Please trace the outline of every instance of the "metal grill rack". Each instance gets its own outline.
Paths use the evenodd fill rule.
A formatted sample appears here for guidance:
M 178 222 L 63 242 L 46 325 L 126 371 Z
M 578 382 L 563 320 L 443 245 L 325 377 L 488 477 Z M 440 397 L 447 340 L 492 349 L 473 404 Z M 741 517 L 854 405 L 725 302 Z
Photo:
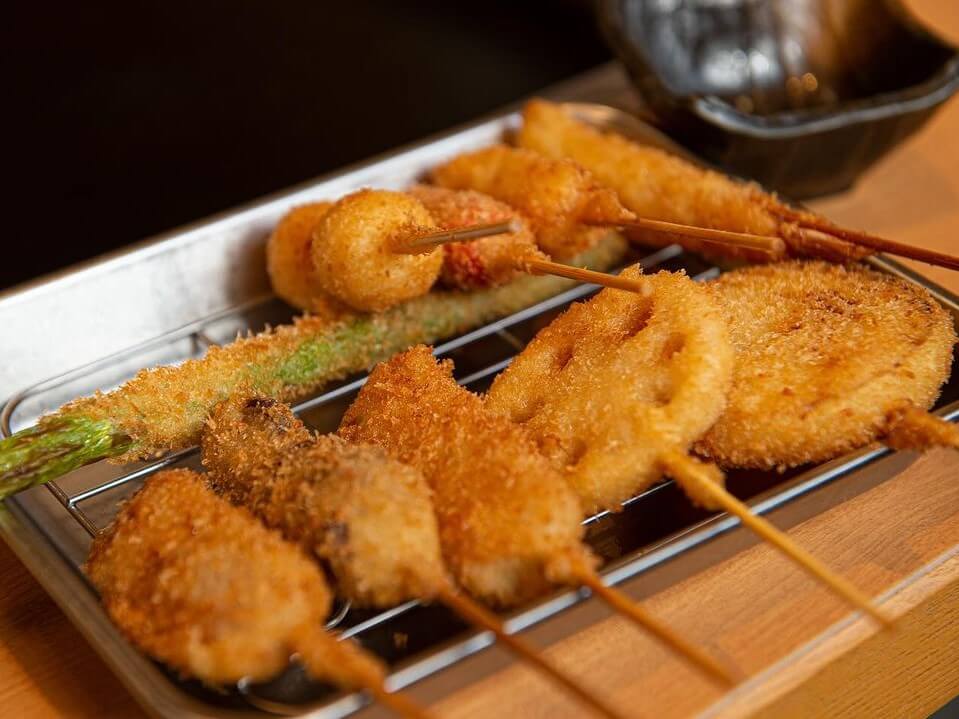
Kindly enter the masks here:
M 587 538 L 594 550 L 607 561 L 604 579 L 616 585 L 736 527 L 738 520 L 707 515 L 692 508 L 670 482 L 663 482 L 631 500 L 620 514 L 603 513 L 587 519 Z M 342 604 L 329 623 L 345 637 L 354 637 L 394 666 L 389 685 L 397 690 L 490 646 L 493 640 L 487 633 L 476 633 L 442 607 L 426 607 L 413 600 L 383 612 L 360 612 Z M 142 366 L 142 356 L 162 353 L 175 363 L 196 356 L 238 331 L 259 330 L 265 322 L 285 321 L 289 310 L 275 300 L 261 298 L 23 391 L 9 400 L 0 413 L 0 428 L 6 436 L 13 431 L 19 409 L 32 402 L 44 406 L 45 394 L 77 385 L 76 394 L 91 391 L 90 382 L 116 384 L 126 379 L 130 368 Z M 485 388 L 538 331 L 566 306 L 595 292 L 595 286 L 579 285 L 546 301 L 435 347 L 436 355 L 455 359 L 458 381 L 476 392 Z M 109 522 L 121 501 L 153 473 L 171 466 L 198 466 L 195 447 L 137 467 L 115 469 L 103 462 L 96 467 L 103 476 L 74 488 L 73 475 L 47 484 L 45 490 L 91 538 Z M 310 681 L 294 664 L 281 678 L 257 687 L 244 682 L 222 695 L 194 683 L 168 678 L 192 695 L 221 706 L 247 704 L 275 714 L 324 706 L 324 716 L 344 716 L 364 705 L 361 696 L 337 694 L 332 688 Z M 839 478 L 886 453 L 883 449 L 869 449 L 821 467 L 785 475 L 751 472 L 732 474 L 729 482 L 741 495 L 765 497 L 753 507 L 762 514 Z M 307 425 L 330 432 L 366 379 L 358 376 L 294 406 Z M 512 614 L 507 623 L 508 631 L 519 631 L 544 620 L 589 597 L 588 591 L 563 591 Z M 720 269 L 673 246 L 639 258 L 646 270 L 682 268 L 698 280 L 718 276 Z M 955 417 L 959 386 L 951 382 L 943 398 L 943 413 Z M 907 276 L 896 264 L 876 259 L 878 268 Z M 70 558 L 73 569 L 79 573 L 83 554 L 74 549 Z M 397 633 L 410 637 L 401 649 L 392 640 Z M 661 518 L 650 526 L 649 517 Z

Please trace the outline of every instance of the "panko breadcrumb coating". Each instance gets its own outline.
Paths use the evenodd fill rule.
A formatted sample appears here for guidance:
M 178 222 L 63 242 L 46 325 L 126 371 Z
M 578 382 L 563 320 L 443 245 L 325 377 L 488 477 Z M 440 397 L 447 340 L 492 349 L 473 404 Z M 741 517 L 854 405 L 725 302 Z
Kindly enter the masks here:
M 441 248 L 418 254 L 402 254 L 394 251 L 405 239 L 437 230 L 437 225 L 420 202 L 407 194 L 391 191 L 366 189 L 348 195 L 336 202 L 322 217 L 314 230 L 311 247 L 314 276 L 324 291 L 351 307 L 363 311 L 382 311 L 404 301 L 426 294 L 438 278 L 443 261 L 443 252 Z
M 581 509 L 572 491 L 523 431 L 503 417 L 485 410 L 480 398 L 455 383 L 450 360 L 437 363 L 427 346 L 418 346 L 377 366 L 343 419 L 339 433 L 348 440 L 379 445 L 396 458 L 421 470 L 432 488 L 444 555 L 455 578 L 469 593 L 493 605 L 515 605 L 544 592 L 553 581 L 567 582 L 577 566 L 593 562 L 582 542 Z
M 123 508 L 111 527 L 95 539 L 85 570 L 100 593 L 108 614 L 135 645 L 181 673 L 214 685 L 232 683 L 244 678 L 264 681 L 285 669 L 295 651 L 313 676 L 349 688 L 381 684 L 383 671 L 379 662 L 349 642 L 339 642 L 322 629 L 332 596 L 318 567 L 297 547 L 261 525 L 251 514 L 214 495 L 201 476 L 185 469 L 158 472 Z
M 447 230 L 513 220 L 519 223 L 519 231 L 483 238 L 468 242 L 444 244 L 444 262 L 440 277 L 446 287 L 468 290 L 501 285 L 514 279 L 523 272 L 523 262 L 532 259 L 548 259 L 538 249 L 535 238 L 526 220 L 515 209 L 487 195 L 471 190 L 457 190 L 417 184 L 408 193 L 421 201 L 441 228 Z
M 336 436 L 316 436 L 297 419 L 288 406 L 271 399 L 241 394 L 216 407 L 202 436 L 203 461 L 210 473 L 213 486 L 233 501 L 248 508 L 262 520 L 329 564 L 341 595 L 360 606 L 389 607 L 410 599 L 433 599 L 440 590 L 451 586 L 443 563 L 430 490 L 420 471 L 388 457 L 380 447 L 349 443 Z
M 931 408 L 951 370 L 952 350 L 956 337 L 951 317 L 927 292 L 902 280 L 858 266 L 835 266 L 823 262 L 793 262 L 746 268 L 723 275 L 712 284 L 730 326 L 730 334 L 736 356 L 733 384 L 727 410 L 697 446 L 701 453 L 728 467 L 787 468 L 805 463 L 823 461 L 883 437 L 903 419 L 903 407 Z M 945 442 L 936 433 L 954 435 L 956 427 L 928 418 L 937 430 L 908 433 L 902 426 L 892 438 L 900 447 L 908 436 L 912 449 Z
M 315 202 L 292 208 L 280 221 L 267 241 L 266 252 L 267 269 L 274 292 L 290 305 L 320 315 L 334 314 L 338 303 L 319 289 L 313 276 L 311 252 L 312 234 L 319 221 L 333 205 L 329 202 Z
M 655 147 L 639 144 L 615 133 L 605 133 L 575 119 L 561 105 L 538 99 L 527 103 L 523 114 L 524 122 L 516 140 L 521 146 L 555 159 L 565 158 L 575 161 L 595 176 L 597 181 L 614 190 L 625 207 L 643 218 L 724 230 L 782 237 L 791 256 L 816 256 L 835 261 L 861 258 L 872 252 L 820 232 L 801 231 L 795 222 L 807 216 L 788 207 L 753 183 L 746 183 L 698 166 Z M 756 261 L 776 260 L 765 253 L 734 247 L 703 243 L 696 239 L 632 229 L 629 233 L 646 244 L 661 245 L 676 242 L 693 251 L 744 257 Z
M 452 189 L 479 191 L 506 203 L 520 211 L 530 222 L 539 247 L 555 260 L 564 261 L 592 246 L 602 234 L 602 229 L 584 227 L 582 223 L 596 223 L 614 226 L 635 217 L 621 205 L 614 192 L 601 186 L 586 170 L 569 160 L 548 158 L 530 150 L 499 145 L 460 155 L 433 170 L 431 177 L 435 184 Z
M 664 455 L 686 452 L 723 412 L 733 369 L 733 355 L 724 318 L 709 290 L 680 273 L 661 272 L 647 278 L 652 291 L 650 297 L 607 288 L 588 301 L 576 304 L 542 330 L 495 380 L 485 400 L 486 407 L 523 426 L 568 479 L 588 514 L 604 510 L 618 511 L 622 503 L 662 477 Z M 641 277 L 640 267 L 626 269 L 626 277 Z

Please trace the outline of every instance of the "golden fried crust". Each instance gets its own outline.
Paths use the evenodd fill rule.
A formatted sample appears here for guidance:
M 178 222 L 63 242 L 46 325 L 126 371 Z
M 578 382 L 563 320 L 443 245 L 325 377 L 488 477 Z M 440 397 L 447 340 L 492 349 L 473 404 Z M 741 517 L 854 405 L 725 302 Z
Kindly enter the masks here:
M 707 289 L 679 273 L 661 272 L 648 278 L 653 293 L 649 297 L 607 288 L 587 302 L 576 304 L 542 331 L 494 382 L 485 401 L 488 409 L 524 426 L 559 468 L 563 469 L 587 512 L 619 509 L 621 503 L 662 477 L 661 457 L 667 452 L 685 452 L 721 414 L 732 375 L 733 354 L 720 308 Z M 639 267 L 627 269 L 625 276 L 640 277 Z
M 515 209 L 487 195 L 471 190 L 455 190 L 418 184 L 410 189 L 409 193 L 423 203 L 439 226 L 446 230 L 513 220 L 520 223 L 520 229 L 512 233 L 497 235 L 467 242 L 444 245 L 444 262 L 440 277 L 445 286 L 456 289 L 469 290 L 501 285 L 511 281 L 522 273 L 523 262 L 532 259 L 547 259 L 538 249 L 535 238 L 527 222 Z
M 311 241 L 312 233 L 319 221 L 333 205 L 329 202 L 315 202 L 292 208 L 279 222 L 268 240 L 266 250 L 267 269 L 274 292 L 282 299 L 292 306 L 322 315 L 335 310 L 336 302 L 324 293 L 316 284 L 312 274 Z
M 430 490 L 421 473 L 389 457 L 378 446 L 350 444 L 335 436 L 315 437 L 293 414 L 288 406 L 263 397 L 242 395 L 219 405 L 212 414 L 203 435 L 203 461 L 217 490 L 250 509 L 269 526 L 280 530 L 288 538 L 329 563 L 341 594 L 360 606 L 388 607 L 413 598 L 429 599 L 449 584 L 444 568 Z
M 569 557 L 583 558 L 581 511 L 575 495 L 523 431 L 502 417 L 486 411 L 480 399 L 454 382 L 450 361 L 437 364 L 429 349 L 421 345 L 377 366 L 344 418 L 339 433 L 348 440 L 378 444 L 396 458 L 421 470 L 433 490 L 443 552 L 456 579 L 472 594 L 489 603 L 500 605 L 518 604 L 544 591 L 555 574 L 571 563 Z
M 286 667 L 291 653 L 303 649 L 315 656 L 322 653 L 351 654 L 349 647 L 324 647 L 337 642 L 322 632 L 322 623 L 330 607 L 331 595 L 318 568 L 296 547 L 262 526 L 251 514 L 217 497 L 198 475 L 185 469 L 157 473 L 123 508 L 112 526 L 95 540 L 85 568 L 114 622 L 143 650 L 182 673 L 213 684 L 232 683 L 244 677 L 267 679 Z M 310 671 L 320 678 L 341 681 L 353 671 L 341 662 L 311 662 Z M 376 673 L 380 670 L 374 661 L 360 656 L 359 665 Z
M 602 229 L 583 227 L 582 223 L 594 222 L 614 225 L 633 218 L 632 214 L 622 207 L 612 191 L 600 186 L 588 172 L 569 160 L 551 159 L 532 151 L 500 145 L 461 155 L 433 170 L 432 179 L 437 185 L 459 190 L 471 189 L 489 195 L 514 207 L 529 219 L 539 247 L 556 260 L 565 260 L 592 246 L 602 235 Z
M 858 266 L 835 266 L 820 262 L 790 262 L 740 270 L 724 275 L 712 284 L 730 325 L 730 333 L 736 355 L 734 381 L 727 410 L 698 446 L 698 451 L 726 466 L 781 468 L 825 460 L 875 440 L 884 433 L 890 413 L 905 404 L 930 408 L 949 373 L 955 334 L 950 316 L 928 293 L 902 280 Z
M 437 230 L 435 222 L 419 201 L 404 193 L 367 189 L 348 195 L 340 200 L 323 216 L 313 232 L 311 251 L 315 278 L 324 291 L 353 308 L 362 311 L 381 311 L 407 300 L 427 293 L 438 277 L 443 261 L 443 251 L 438 248 L 422 254 L 401 254 L 393 251 L 405 238 Z

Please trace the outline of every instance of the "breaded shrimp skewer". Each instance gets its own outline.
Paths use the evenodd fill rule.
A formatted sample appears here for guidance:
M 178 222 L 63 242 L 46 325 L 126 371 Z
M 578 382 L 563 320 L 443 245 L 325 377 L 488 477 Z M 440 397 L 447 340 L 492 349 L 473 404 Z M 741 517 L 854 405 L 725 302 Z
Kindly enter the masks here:
M 383 685 L 384 667 L 352 642 L 336 640 L 322 628 L 331 604 L 331 594 L 319 569 L 296 547 L 262 526 L 251 514 L 214 495 L 201 476 L 185 469 L 159 472 L 125 505 L 112 525 L 95 540 L 85 570 L 100 593 L 108 614 L 127 636 L 144 651 L 182 673 L 215 685 L 233 683 L 243 679 L 266 680 L 282 671 L 295 651 L 313 677 L 348 688 L 366 688 L 379 700 L 406 717 L 425 717 L 425 713 L 407 698 L 387 692 Z
M 337 580 L 339 593 L 359 606 L 388 608 L 407 600 L 440 601 L 472 623 L 493 632 L 502 643 L 601 714 L 617 718 L 617 713 L 566 675 L 518 637 L 508 634 L 497 617 L 459 593 L 446 573 L 430 491 L 420 471 L 391 458 L 380 447 L 350 443 L 336 436 L 315 436 L 297 419 L 288 406 L 266 398 L 240 395 L 218 406 L 209 420 L 203 438 L 203 459 L 217 488 L 235 502 L 248 507 L 266 523 L 327 563 Z
M 480 398 L 457 384 L 452 376 L 452 362 L 437 363 L 428 348 L 420 345 L 377 366 L 341 422 L 340 435 L 350 440 L 382 445 L 391 455 L 420 469 L 433 489 L 444 555 L 454 576 L 467 591 L 489 603 L 507 606 L 522 603 L 542 593 L 554 584 L 585 585 L 714 676 L 728 680 L 729 674 L 706 654 L 680 638 L 619 593 L 603 585 L 593 569 L 596 560 L 582 542 L 581 508 L 573 491 L 525 433 L 506 418 L 486 410 Z

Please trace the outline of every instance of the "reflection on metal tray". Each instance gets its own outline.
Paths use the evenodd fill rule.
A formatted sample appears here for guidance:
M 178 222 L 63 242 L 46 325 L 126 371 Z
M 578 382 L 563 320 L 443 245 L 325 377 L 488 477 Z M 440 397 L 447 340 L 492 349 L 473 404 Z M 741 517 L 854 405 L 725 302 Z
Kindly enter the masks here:
M 70 398 L 118 385 L 143 366 L 177 362 L 202 354 L 209 345 L 227 342 L 238 332 L 290 320 L 290 308 L 262 294 L 262 277 L 246 284 L 232 297 L 220 296 L 224 257 L 195 246 L 217 235 L 214 249 L 235 259 L 243 253 L 227 244 L 256 249 L 279 212 L 296 201 L 337 195 L 359 185 L 401 186 L 443 157 L 496 140 L 517 121 L 514 115 L 505 115 L 391 158 L 325 181 L 111 261 L 114 266 L 81 272 L 0 301 L 0 319 L 5 311 L 40 312 L 59 296 L 96 295 L 103 275 L 133 291 L 125 274 L 139 277 L 145 265 L 166 274 L 159 281 L 176 278 L 183 253 L 207 264 L 189 266 L 190 277 L 202 282 L 192 290 L 207 297 L 169 308 L 157 307 L 153 296 L 130 296 L 131 303 L 155 313 L 150 321 L 164 329 L 142 342 L 143 322 L 110 325 L 102 330 L 126 340 L 128 348 L 36 385 L 31 368 L 21 364 L 23 385 L 34 385 L 12 396 L 0 416 L 4 433 L 19 429 Z M 110 522 L 120 501 L 135 491 L 149 474 L 167 466 L 197 466 L 195 450 L 132 468 L 100 463 L 74 472 L 56 483 L 22 493 L 0 510 L 0 532 L 139 700 L 160 716 L 217 716 L 260 709 L 290 709 L 330 716 L 346 716 L 363 704 L 359 695 L 344 695 L 308 679 L 294 666 L 269 684 L 218 691 L 176 678 L 132 648 L 108 620 L 80 569 L 89 547 L 90 534 Z M 707 514 L 692 507 L 670 482 L 663 482 L 630 501 L 623 512 L 589 518 L 587 541 L 606 562 L 603 572 L 608 582 L 619 583 L 670 561 L 681 560 L 686 552 L 738 526 L 736 520 Z M 386 612 L 358 612 L 347 607 L 335 618 L 336 628 L 382 656 L 393 668 L 389 685 L 399 689 L 487 647 L 492 638 L 469 628 L 444 608 L 410 602 Z M 582 286 L 436 347 L 437 353 L 455 359 L 458 381 L 475 390 L 483 389 L 536 332 L 573 301 L 593 293 L 594 287 Z M 886 450 L 868 449 L 827 464 L 786 473 L 742 472 L 731 474 L 728 484 L 739 496 L 752 498 L 756 511 L 767 512 L 834 481 L 853 478 L 853 470 L 886 454 Z M 308 424 L 321 430 L 332 429 L 364 380 L 356 377 L 299 404 L 297 410 Z M 563 590 L 511 614 L 507 627 L 514 632 L 539 623 L 588 598 L 586 592 Z M 672 246 L 637 258 L 649 269 L 684 269 L 700 279 L 716 275 L 719 269 Z M 604 72 L 557 95 L 582 100 L 611 101 L 622 86 L 615 75 Z M 77 336 L 97 332 L 96 326 L 71 324 L 69 317 L 48 317 L 49 329 L 65 347 Z M 950 381 L 939 405 L 950 416 L 959 410 L 959 381 Z M 893 263 L 877 258 L 877 268 L 923 282 Z M 941 291 L 937 297 L 959 317 L 959 305 Z M 179 319 L 176 328 L 163 327 L 163 310 Z M 226 299 L 233 304 L 211 313 L 207 309 Z

